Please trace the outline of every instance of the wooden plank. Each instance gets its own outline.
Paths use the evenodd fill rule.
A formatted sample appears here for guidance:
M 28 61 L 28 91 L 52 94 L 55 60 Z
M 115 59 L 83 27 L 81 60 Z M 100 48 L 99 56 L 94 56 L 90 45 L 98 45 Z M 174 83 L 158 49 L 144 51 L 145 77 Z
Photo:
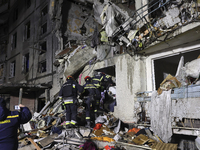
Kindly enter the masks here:
M 38 143 L 43 147 L 44 147 L 48 145 L 54 141 L 54 138 L 58 136 L 58 134 L 56 133 L 51 135 L 50 135 L 46 137 L 40 141 Z
M 32 140 L 34 139 L 28 138 L 27 138 L 35 147 L 37 150 L 41 150 L 41 148 Z

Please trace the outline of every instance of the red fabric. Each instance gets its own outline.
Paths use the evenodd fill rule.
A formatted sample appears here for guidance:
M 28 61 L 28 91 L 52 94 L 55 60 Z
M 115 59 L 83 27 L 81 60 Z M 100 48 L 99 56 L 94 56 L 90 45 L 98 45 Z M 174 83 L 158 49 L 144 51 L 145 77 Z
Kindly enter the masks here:
M 138 128 L 133 128 L 128 131 L 129 132 L 134 132 L 135 134 L 139 131 L 141 130 Z
M 116 148 L 113 146 L 108 146 L 107 144 L 104 148 L 107 150 L 111 150 L 111 148 Z
M 93 129 L 96 130 L 100 129 L 102 125 L 103 124 L 97 123 Z

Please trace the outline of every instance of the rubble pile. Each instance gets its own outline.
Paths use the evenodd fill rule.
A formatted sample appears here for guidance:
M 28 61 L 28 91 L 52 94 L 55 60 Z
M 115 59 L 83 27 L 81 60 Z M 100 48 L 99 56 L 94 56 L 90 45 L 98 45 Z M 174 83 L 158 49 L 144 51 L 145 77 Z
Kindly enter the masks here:
M 140 149 L 149 149 L 159 147 L 165 147 L 166 150 L 169 146 L 173 149 L 177 149 L 177 144 L 166 144 L 161 141 L 161 139 L 154 135 L 152 131 L 148 128 L 139 128 L 132 124 L 125 123 L 120 120 L 113 115 L 112 112 L 102 113 L 96 118 L 92 128 L 86 128 L 83 121 L 85 117 L 84 112 L 84 107 L 82 106 L 79 107 L 78 117 L 80 121 L 79 122 L 80 125 L 76 128 L 66 128 L 64 123 L 65 119 L 65 113 L 62 109 L 61 106 L 57 106 L 57 102 L 50 106 L 45 108 L 48 110 L 42 112 L 41 115 L 35 114 L 30 122 L 24 125 L 18 137 L 19 141 L 19 150 L 35 149 L 40 150 L 44 149 L 59 150 L 57 149 L 64 150 L 72 149 L 75 150 L 86 150 L 88 145 L 95 148 L 93 149 L 108 149 L 127 150 L 131 148 Z

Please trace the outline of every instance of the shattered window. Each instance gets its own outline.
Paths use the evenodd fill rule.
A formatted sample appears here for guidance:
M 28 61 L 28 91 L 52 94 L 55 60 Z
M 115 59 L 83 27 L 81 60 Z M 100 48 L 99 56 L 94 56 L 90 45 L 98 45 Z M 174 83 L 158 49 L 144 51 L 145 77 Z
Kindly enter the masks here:
M 43 61 L 39 63 L 38 66 L 38 73 L 41 73 L 46 72 L 46 61 Z
M 47 48 L 47 44 L 46 41 L 40 44 L 40 52 L 39 53 L 40 55 L 46 52 Z
M 16 62 L 14 61 L 10 63 L 10 78 L 11 78 L 15 76 L 15 72 Z
M 29 70 L 29 53 L 23 56 L 23 59 L 22 62 L 23 60 L 22 65 L 22 71 L 23 73 L 27 73 Z

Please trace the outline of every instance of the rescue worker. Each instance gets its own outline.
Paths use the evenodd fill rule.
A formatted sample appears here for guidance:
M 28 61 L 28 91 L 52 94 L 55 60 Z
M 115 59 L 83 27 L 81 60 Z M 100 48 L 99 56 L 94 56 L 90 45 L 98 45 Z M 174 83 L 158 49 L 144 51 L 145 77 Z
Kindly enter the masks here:
M 18 130 L 20 126 L 20 124 L 24 124 L 28 122 L 32 117 L 32 115 L 29 109 L 23 105 L 19 103 L 20 111 L 10 111 L 10 110 L 6 108 L 6 103 L 4 99 L 2 98 L 0 98 L 0 149 L 3 150 L 17 150 L 18 148 Z
M 77 105 L 78 101 L 77 98 L 78 92 L 81 93 L 83 92 L 84 88 L 76 82 L 72 76 L 68 76 L 66 79 L 66 81 L 61 88 L 59 92 L 59 99 L 62 99 L 64 103 L 64 106 L 66 110 L 66 128 L 72 128 L 77 127 Z
M 100 108 L 104 108 L 104 104 L 106 99 L 106 93 L 109 87 L 109 86 L 114 85 L 114 81 L 113 83 L 112 78 L 110 75 L 107 75 L 103 72 L 94 72 L 95 75 L 94 76 L 92 79 L 93 84 L 97 87 L 99 93 L 96 95 L 98 95 L 97 98 L 98 96 L 97 102 L 97 106 Z
M 101 97 L 102 85 L 101 86 L 103 79 L 104 81 L 105 75 L 101 72 L 94 72 L 94 76 L 92 78 L 92 83 L 96 86 L 97 90 L 96 97 L 96 107 L 99 108 L 100 102 Z
M 89 76 L 87 76 L 84 78 L 86 83 L 83 85 L 84 89 L 83 97 L 86 104 L 86 120 L 87 124 L 86 127 L 90 128 L 91 126 L 91 104 L 92 106 L 92 111 L 94 111 L 95 117 L 96 119 L 97 115 L 97 109 L 95 99 L 97 91 L 97 89 L 95 85 L 91 82 L 91 77 Z

